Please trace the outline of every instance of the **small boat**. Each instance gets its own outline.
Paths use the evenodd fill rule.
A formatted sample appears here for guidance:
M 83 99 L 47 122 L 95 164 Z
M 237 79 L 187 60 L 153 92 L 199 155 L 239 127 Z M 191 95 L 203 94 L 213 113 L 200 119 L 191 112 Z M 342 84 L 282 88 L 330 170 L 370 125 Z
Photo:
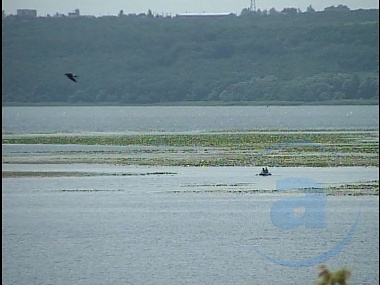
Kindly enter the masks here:
M 268 169 L 267 168 L 267 167 L 261 169 L 263 170 L 257 175 L 264 176 L 269 176 L 273 174 L 269 173 Z

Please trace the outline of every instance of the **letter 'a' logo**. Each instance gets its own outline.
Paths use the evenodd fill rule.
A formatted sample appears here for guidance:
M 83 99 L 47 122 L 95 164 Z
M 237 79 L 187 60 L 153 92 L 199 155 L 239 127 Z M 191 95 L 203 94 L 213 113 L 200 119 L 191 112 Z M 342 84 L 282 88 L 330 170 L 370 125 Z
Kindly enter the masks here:
M 307 228 L 327 228 L 326 215 L 326 197 L 323 192 L 323 190 L 317 182 L 306 178 L 287 178 L 276 181 L 276 191 L 287 191 L 298 190 L 304 192 L 305 194 L 301 196 L 290 197 L 284 198 L 274 203 L 271 209 L 271 220 L 274 226 L 285 229 L 294 229 L 304 225 Z M 303 208 L 303 215 L 299 216 L 295 216 L 295 209 Z
M 299 177 L 291 177 L 282 179 L 276 181 L 276 191 L 279 193 L 285 193 L 290 194 L 285 197 L 275 202 L 270 209 L 270 218 L 273 226 L 281 230 L 287 231 L 300 229 L 315 229 L 317 234 L 318 230 L 327 229 L 327 199 L 323 188 L 320 183 L 309 178 Z M 345 237 L 337 244 L 330 249 L 312 257 L 299 260 L 274 258 L 256 247 L 252 248 L 262 257 L 278 265 L 292 267 L 308 267 L 323 263 L 339 253 L 350 240 L 354 234 L 360 218 L 360 209 L 357 215 L 355 221 Z M 333 159 L 339 157 L 338 154 L 321 145 L 308 142 L 293 142 L 291 143 L 280 143 L 265 150 L 255 157 L 258 158 L 273 151 L 288 147 L 313 147 L 327 152 L 333 155 Z M 298 213 L 301 208 L 301 214 Z

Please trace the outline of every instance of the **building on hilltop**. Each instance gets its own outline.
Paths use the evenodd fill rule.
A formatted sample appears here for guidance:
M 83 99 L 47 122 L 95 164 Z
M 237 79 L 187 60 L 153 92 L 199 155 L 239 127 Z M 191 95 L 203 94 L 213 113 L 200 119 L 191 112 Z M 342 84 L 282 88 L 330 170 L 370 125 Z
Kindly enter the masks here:
M 30 17 L 32 18 L 37 17 L 37 10 L 33 9 L 17 9 L 17 16 L 22 17 Z
M 232 13 L 222 13 L 224 12 L 218 13 L 208 13 L 205 12 L 201 13 L 184 13 L 176 14 L 177 17 L 222 17 L 226 16 L 235 15 Z
M 79 9 L 75 9 L 73 12 L 69 12 L 68 15 L 70 17 L 75 17 L 80 16 L 80 10 Z

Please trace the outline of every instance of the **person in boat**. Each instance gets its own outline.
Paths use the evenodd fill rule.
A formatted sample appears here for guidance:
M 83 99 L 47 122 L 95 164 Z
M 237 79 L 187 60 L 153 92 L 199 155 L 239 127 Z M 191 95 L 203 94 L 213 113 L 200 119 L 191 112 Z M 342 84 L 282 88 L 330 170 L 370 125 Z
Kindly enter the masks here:
M 268 168 L 267 167 L 263 167 L 263 169 L 261 169 L 261 174 L 269 174 Z

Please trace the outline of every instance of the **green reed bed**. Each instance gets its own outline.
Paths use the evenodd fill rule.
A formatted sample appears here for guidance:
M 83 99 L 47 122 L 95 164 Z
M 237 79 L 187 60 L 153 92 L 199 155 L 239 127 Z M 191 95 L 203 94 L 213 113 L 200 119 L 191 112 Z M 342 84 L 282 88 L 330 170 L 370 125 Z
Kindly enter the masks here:
M 2 137 L 2 144 L 72 144 L 95 145 L 151 145 L 184 146 L 225 147 L 240 146 L 238 147 L 260 144 L 267 146 L 274 144 L 287 143 L 303 142 L 340 145 L 350 145 L 361 140 L 377 137 L 377 141 L 369 143 L 369 145 L 378 144 L 378 138 L 377 133 L 373 132 L 364 133 L 360 132 L 356 133 L 314 132 L 304 132 L 303 131 L 290 133 L 286 132 L 280 132 L 272 133 L 268 132 L 240 133 L 178 134 L 159 134 L 127 135 L 81 136 L 70 135 L 68 136 L 38 136 Z
M 118 152 L 110 151 L 67 152 L 63 153 L 54 152 L 58 157 L 52 158 L 39 156 L 37 162 L 23 157 L 16 159 L 3 156 L 3 162 L 9 163 L 107 163 L 129 165 L 206 166 L 257 166 L 261 165 L 276 166 L 313 166 L 317 167 L 332 166 L 378 166 L 379 140 L 377 131 L 319 131 L 308 132 L 304 131 L 290 132 L 284 131 L 264 132 L 240 132 L 193 134 L 154 134 L 132 135 L 110 135 L 94 136 L 56 135 L 48 136 L 44 135 L 24 136 L 3 136 L 2 144 L 60 144 L 136 146 L 148 146 L 148 149 L 140 148 L 131 149 Z

